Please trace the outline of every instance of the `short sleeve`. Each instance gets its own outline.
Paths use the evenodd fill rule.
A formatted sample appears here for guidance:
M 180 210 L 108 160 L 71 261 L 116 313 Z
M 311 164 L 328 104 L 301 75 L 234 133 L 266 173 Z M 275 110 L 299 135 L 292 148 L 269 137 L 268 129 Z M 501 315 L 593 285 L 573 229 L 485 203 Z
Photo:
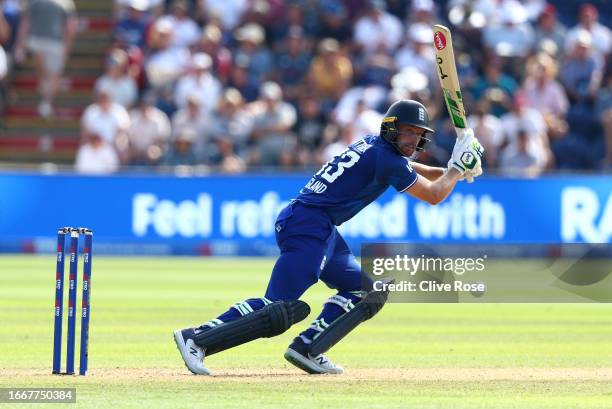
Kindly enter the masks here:
M 417 179 L 417 174 L 413 169 L 408 159 L 397 155 L 393 156 L 380 155 L 377 162 L 377 178 L 380 183 L 384 183 L 392 186 L 399 192 L 403 192 L 414 184 Z

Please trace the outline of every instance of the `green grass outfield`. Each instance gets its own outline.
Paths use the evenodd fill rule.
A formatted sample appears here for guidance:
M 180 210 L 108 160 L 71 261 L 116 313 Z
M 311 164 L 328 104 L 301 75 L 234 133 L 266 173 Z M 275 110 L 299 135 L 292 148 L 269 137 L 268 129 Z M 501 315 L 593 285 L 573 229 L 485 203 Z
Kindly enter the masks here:
M 329 356 L 347 369 L 344 376 L 308 376 L 286 363 L 281 355 L 293 336 L 307 324 L 307 320 L 277 338 L 261 340 L 211 357 L 207 362 L 215 377 L 196 377 L 187 373 L 172 339 L 172 329 L 203 323 L 236 301 L 263 294 L 273 259 L 113 258 L 94 256 L 90 342 L 90 373 L 85 377 L 51 376 L 54 281 L 54 258 L 31 256 L 0 256 L 0 387 L 77 387 L 77 407 L 108 408 L 350 408 L 552 408 L 612 408 L 612 304 L 391 304 L 375 318 L 362 326 L 332 350 Z M 311 320 L 330 291 L 321 283 L 308 291 L 304 299 L 312 306 Z

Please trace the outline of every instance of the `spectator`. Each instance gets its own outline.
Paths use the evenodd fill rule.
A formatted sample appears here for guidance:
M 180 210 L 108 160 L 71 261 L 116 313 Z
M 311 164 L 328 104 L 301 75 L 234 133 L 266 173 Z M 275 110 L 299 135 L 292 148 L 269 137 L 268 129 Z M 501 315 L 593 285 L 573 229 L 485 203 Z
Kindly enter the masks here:
M 7 43 L 10 33 L 10 28 L 8 23 L 5 19 L 3 14 L 0 12 L 0 113 L 2 113 L 4 94 L 3 85 L 3 80 L 7 74 L 8 70 L 8 59 L 3 44 Z
M 147 94 L 141 100 L 139 106 L 130 112 L 130 126 L 128 134 L 129 153 L 128 154 L 130 164 L 135 165 L 152 165 L 158 163 L 163 154 L 167 149 L 170 138 L 171 128 L 167 115 L 154 106 L 155 99 L 152 94 Z
M 612 68 L 611 70 L 612 62 L 609 62 L 603 84 L 604 86 L 598 91 L 595 108 L 595 112 L 603 127 L 604 134 L 605 154 L 603 164 L 605 168 L 612 169 Z
M 215 19 L 219 20 L 224 31 L 229 32 L 234 30 L 240 23 L 245 12 L 247 11 L 249 4 L 249 0 L 199 0 L 198 2 L 205 20 Z
M 348 18 L 346 8 L 340 0 L 329 0 L 321 3 L 320 22 L 317 34 L 317 38 L 332 38 L 336 40 L 340 43 L 349 43 L 353 35 L 352 27 Z
M 486 26 L 483 32 L 483 43 L 492 53 L 501 57 L 526 57 L 532 48 L 534 40 L 534 35 L 533 30 L 526 20 L 526 12 L 519 2 L 504 2 L 504 7 L 501 16 L 500 24 L 495 24 Z
M 500 6 L 502 6 L 504 0 L 480 0 L 476 1 L 468 0 L 451 0 L 448 5 L 449 11 L 448 15 L 451 23 L 468 31 L 479 30 L 488 25 L 494 25 L 499 23 Z
M 279 82 L 283 88 L 284 94 L 289 101 L 295 101 L 301 95 L 304 90 L 304 78 L 309 68 L 312 57 L 307 42 L 303 36 L 303 30 L 298 26 L 294 26 L 289 29 L 289 35 L 284 48 L 276 57 L 277 76 Z
M 355 86 L 343 94 L 341 99 L 337 103 L 332 112 L 332 116 L 335 122 L 341 126 L 345 126 L 356 121 L 359 116 L 359 112 L 367 112 L 366 117 L 370 118 L 369 124 L 375 118 L 379 118 L 379 114 L 373 115 L 375 110 L 382 105 L 384 105 L 386 97 L 390 94 L 387 88 L 378 86 Z M 372 129 L 369 125 L 364 132 L 368 132 Z M 427 80 L 423 75 L 422 79 Z M 387 106 L 382 110 L 386 110 Z M 363 106 L 359 106 L 363 103 Z
M 251 163 L 266 166 L 282 165 L 290 167 L 293 163 L 293 153 L 296 147 L 296 136 L 290 132 L 296 121 L 296 112 L 293 106 L 283 100 L 281 88 L 276 82 L 265 82 L 260 89 L 260 99 L 248 105 L 247 109 L 253 117 L 253 130 L 250 136 L 255 146 L 250 159 Z
M 178 108 L 184 107 L 186 103 L 187 95 L 191 93 L 197 93 L 201 95 L 201 114 L 205 115 L 211 112 L 217 104 L 220 96 L 222 87 L 219 81 L 211 74 L 212 60 L 210 56 L 204 53 L 196 53 L 191 59 L 191 71 L 188 75 L 181 78 L 177 84 L 175 98 L 175 103 Z
M 189 5 L 186 0 L 174 0 L 172 7 L 173 14 L 160 17 L 159 21 L 166 21 L 173 26 L 172 46 L 182 49 L 190 47 L 196 43 L 200 36 L 200 28 L 189 15 Z
M 386 7 L 384 0 L 369 0 L 366 13 L 364 16 L 358 19 L 354 27 L 354 41 L 361 52 L 368 54 L 381 50 L 390 53 L 394 52 L 400 43 L 403 35 L 403 27 L 401 21 L 396 17 L 390 14 L 385 11 Z
M 411 5 L 409 11 L 410 20 L 408 26 L 409 28 L 414 24 L 422 24 L 426 25 L 430 27 L 435 23 L 435 8 L 433 0 L 412 0 Z
M 506 113 L 511 104 L 512 98 L 518 87 L 517 82 L 510 76 L 501 71 L 501 64 L 499 60 L 492 60 L 487 63 L 484 68 L 484 76 L 479 77 L 476 81 L 471 91 L 473 99 L 477 101 L 483 98 L 487 98 L 491 103 L 491 113 L 498 117 Z
M 581 37 L 585 37 L 583 33 L 585 30 L 590 34 L 594 57 L 600 64 L 612 50 L 612 36 L 610 29 L 598 22 L 599 13 L 596 7 L 588 3 L 586 3 L 581 6 L 579 13 L 579 23 L 567 32 L 565 44 L 565 51 L 570 55 L 575 49 L 576 43 L 582 41 Z
M 148 24 L 148 17 L 143 13 L 148 9 L 149 5 L 147 0 L 130 0 L 128 4 L 128 11 L 125 16 L 120 17 L 117 22 L 114 29 L 114 37 L 125 47 L 136 47 L 140 49 L 144 48 L 146 44 L 146 35 Z
M 79 173 L 90 174 L 108 174 L 116 172 L 119 168 L 119 159 L 113 146 L 107 143 L 97 132 L 93 131 L 87 133 L 85 138 L 86 142 L 78 149 L 75 162 L 75 171 Z
M 567 91 L 569 98 L 574 104 L 591 103 L 599 86 L 601 76 L 601 72 L 596 59 L 593 54 L 592 36 L 588 31 L 582 30 L 576 37 L 572 50 L 564 62 L 561 72 L 561 79 Z
M 18 0 L 4 0 L 0 6 L 0 26 L 3 26 L 0 30 L 0 43 L 8 55 L 13 54 L 16 43 L 24 5 L 22 1 Z
M 225 145 L 231 144 L 231 153 L 243 157 L 247 157 L 247 144 L 253 128 L 253 119 L 251 115 L 245 108 L 245 102 L 239 91 L 233 88 L 228 88 L 225 91 L 213 115 L 208 123 L 207 136 L 217 141 L 217 145 L 221 144 L 220 140 L 223 139 L 222 146 L 228 153 L 230 148 Z M 204 157 L 210 160 L 213 157 L 218 155 L 220 151 L 217 150 L 218 146 L 216 146 L 212 149 L 205 153 Z
M 534 51 L 543 51 L 553 56 L 557 56 L 563 54 L 564 46 L 564 41 L 566 34 L 566 27 L 557 20 L 557 15 L 555 7 L 551 4 L 547 4 L 545 8 L 538 18 L 536 24 L 534 31 Z
M 66 59 L 70 52 L 72 44 L 78 25 L 74 4 L 72 0 L 38 0 L 30 3 L 24 11 L 20 27 L 15 57 L 18 62 L 23 62 L 25 58 L 25 47 L 36 57 L 41 100 L 38 107 L 39 114 L 45 118 L 53 115 L 53 100 L 57 92 Z
M 147 16 L 153 19 L 161 15 L 164 9 L 165 0 L 143 0 L 141 7 L 143 7 L 146 12 Z M 119 20 L 129 13 L 129 8 L 134 0 L 115 0 L 115 14 Z
M 348 124 L 340 128 L 339 134 L 339 138 L 337 141 L 330 144 L 324 148 L 321 157 L 321 163 L 327 162 L 333 159 L 334 157 L 339 155 L 346 150 L 349 145 L 353 143 L 356 135 L 351 125 Z
M 6 54 L 3 47 L 1 45 L 0 48 L 0 81 L 2 81 L 6 75 L 8 71 L 8 64 Z
M 1 118 L 4 111 L 5 105 L 5 101 L 6 97 L 5 95 L 4 78 L 6 77 L 8 70 L 8 60 L 4 49 L 0 44 L 0 118 Z M 0 128 L 2 128 L 2 119 L 0 119 L 0 124 Z
M 485 99 L 481 99 L 474 107 L 474 113 L 468 119 L 468 123 L 473 129 L 478 138 L 485 150 L 486 154 L 484 157 L 486 167 L 496 167 L 498 159 L 497 155 L 502 144 L 504 136 L 501 120 L 490 113 L 490 105 L 489 101 Z
M 186 129 L 192 130 L 195 134 L 194 145 L 196 154 L 200 157 L 202 157 L 207 136 L 210 134 L 209 129 L 213 117 L 201 114 L 202 96 L 198 93 L 195 92 L 188 94 L 186 105 L 175 113 L 172 118 L 172 134 L 174 139 Z
M 223 40 L 222 33 L 219 27 L 213 24 L 209 24 L 204 27 L 200 38 L 194 49 L 194 53 L 203 53 L 207 54 L 212 58 L 214 75 L 218 78 L 221 83 L 227 84 L 231 72 L 232 58 L 231 51 L 223 45 L 222 40 Z
M 527 60 L 527 76 L 524 82 L 523 90 L 528 106 L 539 111 L 542 115 L 563 118 L 568 110 L 568 100 L 565 92 L 560 83 L 555 80 L 557 73 L 557 66 L 553 58 L 546 54 L 541 53 Z
M 433 36 L 433 31 L 430 26 L 421 23 L 417 23 L 410 26 L 404 44 L 395 55 L 395 64 L 398 70 L 400 71 L 408 67 L 413 67 L 427 76 L 430 84 L 438 84 L 437 73 L 437 67 L 434 50 L 431 45 Z
M 182 129 L 176 136 L 172 145 L 163 158 L 163 164 L 169 166 L 193 166 L 198 164 L 198 161 L 193 149 L 193 143 L 196 137 L 195 132 L 190 129 Z
M 260 23 L 267 28 L 268 38 L 268 42 L 275 49 L 282 45 L 290 35 L 290 31 L 295 27 L 299 27 L 302 31 L 302 36 L 311 37 L 315 35 L 317 30 L 316 28 L 306 24 L 305 19 L 305 15 L 310 7 L 305 7 L 298 2 L 286 2 L 283 7 L 278 9 L 282 11 L 278 16 L 285 24 L 276 24 L 269 18 L 275 13 L 266 12 L 268 18 Z M 275 3 L 271 1 L 267 4 L 272 5 Z M 318 25 L 315 18 L 315 26 Z M 262 2 L 256 2 L 256 4 Z
M 258 24 L 249 22 L 235 31 L 235 37 L 239 44 L 234 54 L 234 61 L 240 61 L 247 66 L 248 77 L 249 81 L 259 84 L 266 80 L 272 71 L 274 62 L 272 53 L 264 46 L 265 34 L 264 29 Z
M 110 91 L 112 100 L 126 108 L 130 108 L 135 103 L 138 91 L 136 81 L 128 74 L 128 54 L 119 48 L 112 50 L 107 60 L 105 74 L 96 80 L 95 89 L 99 89 L 104 88 Z
M 127 132 L 130 126 L 130 119 L 127 111 L 120 105 L 112 101 L 111 95 L 111 91 L 105 88 L 100 88 L 97 92 L 96 102 L 88 106 L 83 113 L 81 120 L 84 135 L 94 133 L 100 136 L 104 142 L 119 149 L 120 153 L 124 153 L 127 146 Z
M 531 138 L 524 129 L 518 130 L 516 144 L 514 148 L 504 150 L 501 156 L 499 169 L 501 173 L 508 176 L 513 176 L 536 177 L 542 173 L 543 169 L 542 163 L 538 159 L 529 149 L 529 141 Z
M 227 85 L 229 87 L 237 89 L 247 102 L 251 102 L 255 101 L 259 94 L 259 90 L 258 83 L 249 78 L 248 71 L 248 62 L 243 58 L 238 58 L 235 62 L 231 70 L 231 74 Z
M 353 73 L 351 61 L 341 53 L 339 43 L 333 39 L 324 39 L 319 43 L 318 50 L 318 56 L 314 58 L 310 67 L 308 75 L 308 79 L 309 87 L 323 100 L 322 103 L 328 105 L 338 100 L 351 84 Z
M 359 99 L 355 108 L 354 117 L 350 122 L 352 126 L 351 127 L 354 137 L 353 143 L 354 142 L 366 135 L 377 135 L 380 129 L 380 125 L 384 115 L 369 107 L 365 99 Z M 348 123 L 344 123 L 345 128 Z
M 321 145 L 326 125 L 326 119 L 316 98 L 310 95 L 306 95 L 299 99 L 297 121 L 294 127 L 294 131 L 296 134 L 301 146 L 305 148 L 309 155 L 313 155 Z
M 159 88 L 172 83 L 180 77 L 186 70 L 188 66 L 190 58 L 189 50 L 183 47 L 173 47 L 173 35 L 174 27 L 172 23 L 166 19 L 157 21 L 154 25 L 151 33 L 153 50 L 145 64 L 145 69 L 148 80 L 153 88 Z
M 536 158 L 538 167 L 545 168 L 552 164 L 552 156 L 547 135 L 547 130 L 546 123 L 542 115 L 536 110 L 528 107 L 526 99 L 523 93 L 517 92 L 514 98 L 511 111 L 501 117 L 502 127 L 505 136 L 506 146 L 502 152 L 509 152 L 513 154 L 520 151 L 519 131 L 524 131 L 528 137 L 527 146 L 527 150 L 531 156 Z
M 234 145 L 230 142 L 228 138 L 222 137 L 217 138 L 218 148 L 220 155 L 220 160 L 218 164 L 220 171 L 224 173 L 240 173 L 245 171 L 246 165 L 243 159 L 239 156 L 235 154 L 234 149 Z

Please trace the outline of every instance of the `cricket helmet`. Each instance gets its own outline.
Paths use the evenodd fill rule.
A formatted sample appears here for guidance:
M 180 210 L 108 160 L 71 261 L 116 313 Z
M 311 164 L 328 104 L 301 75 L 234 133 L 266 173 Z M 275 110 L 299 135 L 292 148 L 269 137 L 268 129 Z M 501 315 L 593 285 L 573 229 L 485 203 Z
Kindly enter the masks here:
M 419 140 L 415 149 L 415 153 L 423 151 L 426 143 L 430 140 L 427 136 L 428 133 L 434 133 L 433 129 L 429 127 L 429 117 L 425 106 L 419 102 L 414 100 L 398 100 L 390 106 L 385 114 L 381 124 L 380 136 L 393 146 L 403 155 L 403 153 L 397 143 L 397 139 L 400 133 L 399 128 L 400 125 L 411 125 L 419 128 L 424 131 Z

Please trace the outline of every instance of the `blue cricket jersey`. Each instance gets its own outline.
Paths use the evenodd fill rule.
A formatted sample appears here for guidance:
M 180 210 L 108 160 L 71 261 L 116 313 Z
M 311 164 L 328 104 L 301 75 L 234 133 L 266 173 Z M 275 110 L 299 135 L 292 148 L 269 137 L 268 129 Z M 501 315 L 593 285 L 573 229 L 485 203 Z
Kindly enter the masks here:
M 351 218 L 378 197 L 391 185 L 400 193 L 412 186 L 417 181 L 417 175 L 410 165 L 408 158 L 401 156 L 394 147 L 379 136 L 368 136 L 349 146 L 345 151 L 328 162 L 315 174 L 301 191 L 296 200 L 308 206 L 324 209 L 336 226 L 340 225 Z

